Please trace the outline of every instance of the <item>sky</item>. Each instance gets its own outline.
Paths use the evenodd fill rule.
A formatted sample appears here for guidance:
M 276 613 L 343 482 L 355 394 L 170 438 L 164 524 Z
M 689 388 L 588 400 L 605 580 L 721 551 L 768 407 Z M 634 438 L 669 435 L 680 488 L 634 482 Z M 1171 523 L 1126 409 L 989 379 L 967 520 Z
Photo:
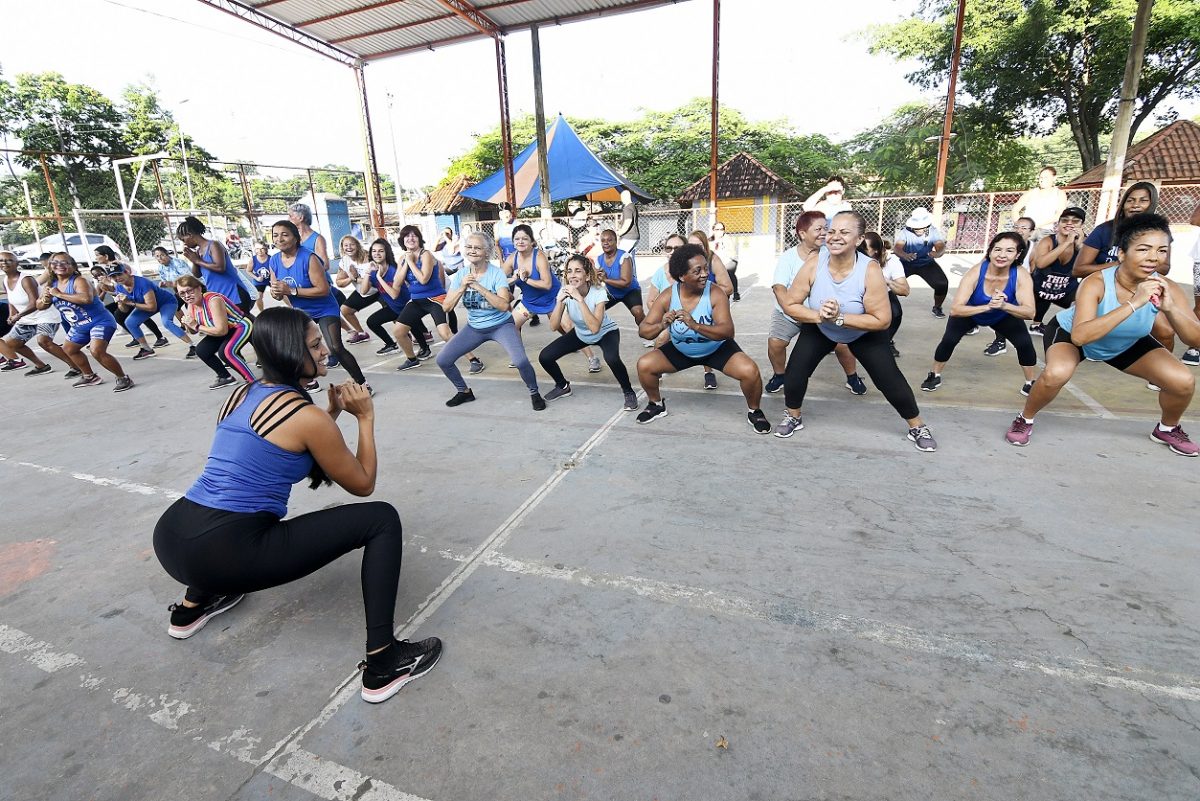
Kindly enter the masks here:
M 221 159 L 299 166 L 341 164 L 362 170 L 365 160 L 352 70 L 195 0 L 42 0 L 7 7 L 0 67 L 9 79 L 21 72 L 59 71 L 71 82 L 89 84 L 115 100 L 129 83 L 150 82 L 187 135 Z M 822 133 L 839 142 L 879 122 L 900 103 L 939 94 L 917 90 L 903 76 L 915 66 L 868 54 L 861 32 L 868 24 L 895 21 L 914 14 L 920 0 L 845 0 L 836 3 L 793 0 L 725 0 L 722 5 L 720 102 L 757 121 L 785 118 L 802 134 Z M 641 108 L 668 110 L 710 91 L 711 3 L 692 0 L 672 6 L 541 29 L 545 113 L 619 120 L 637 117 Z M 493 47 L 489 39 L 370 63 L 366 75 L 379 171 L 399 174 L 403 187 L 437 184 L 451 160 L 472 147 L 474 136 L 496 126 L 499 117 Z M 527 31 L 506 37 L 512 116 L 533 112 L 532 59 Z M 40 34 L 52 19 L 54 46 Z M 826 111 L 831 95 L 840 101 L 837 114 Z

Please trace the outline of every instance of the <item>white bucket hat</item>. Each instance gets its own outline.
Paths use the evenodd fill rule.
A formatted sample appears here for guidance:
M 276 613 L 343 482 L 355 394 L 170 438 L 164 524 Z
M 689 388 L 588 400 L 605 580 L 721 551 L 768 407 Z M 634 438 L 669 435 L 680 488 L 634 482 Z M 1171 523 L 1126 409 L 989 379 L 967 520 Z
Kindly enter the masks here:
M 931 226 L 933 222 L 932 214 L 924 207 L 916 207 L 912 212 L 905 223 L 905 227 L 912 229 L 918 229 Z

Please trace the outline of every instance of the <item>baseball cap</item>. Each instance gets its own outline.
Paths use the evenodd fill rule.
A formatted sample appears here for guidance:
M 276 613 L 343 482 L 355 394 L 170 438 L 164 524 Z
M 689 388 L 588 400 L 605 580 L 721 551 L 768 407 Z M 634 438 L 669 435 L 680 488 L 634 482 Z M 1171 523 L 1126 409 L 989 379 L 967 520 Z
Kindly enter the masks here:
M 1075 206 L 1069 206 L 1063 210 L 1063 211 L 1060 215 L 1060 219 L 1064 217 L 1071 217 L 1076 218 L 1082 221 L 1086 220 L 1086 213 L 1082 208 Z

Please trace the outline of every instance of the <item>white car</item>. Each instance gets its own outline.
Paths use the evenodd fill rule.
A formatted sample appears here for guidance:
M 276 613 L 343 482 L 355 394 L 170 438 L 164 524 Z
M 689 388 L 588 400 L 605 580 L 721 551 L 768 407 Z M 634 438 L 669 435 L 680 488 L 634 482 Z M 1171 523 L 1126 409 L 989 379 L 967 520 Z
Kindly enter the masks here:
M 87 233 L 87 244 L 83 242 L 79 233 L 67 233 L 47 236 L 32 244 L 14 249 L 22 266 L 39 266 L 38 257 L 44 252 L 54 252 L 66 250 L 80 264 L 95 262 L 94 249 L 105 244 L 119 254 L 119 261 L 126 262 L 117 243 L 108 236 L 94 233 Z

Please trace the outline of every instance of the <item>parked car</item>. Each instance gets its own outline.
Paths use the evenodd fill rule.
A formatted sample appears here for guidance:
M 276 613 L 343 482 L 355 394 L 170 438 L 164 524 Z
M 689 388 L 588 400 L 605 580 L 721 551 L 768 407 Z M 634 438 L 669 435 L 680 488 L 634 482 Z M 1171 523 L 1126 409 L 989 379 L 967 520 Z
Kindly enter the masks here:
M 47 236 L 32 244 L 14 249 L 22 267 L 37 266 L 40 253 L 61 251 L 65 249 L 77 262 L 86 263 L 94 262 L 94 250 L 101 245 L 107 245 L 119 254 L 121 261 L 126 261 L 117 243 L 106 235 L 88 233 L 86 245 L 78 232 Z

